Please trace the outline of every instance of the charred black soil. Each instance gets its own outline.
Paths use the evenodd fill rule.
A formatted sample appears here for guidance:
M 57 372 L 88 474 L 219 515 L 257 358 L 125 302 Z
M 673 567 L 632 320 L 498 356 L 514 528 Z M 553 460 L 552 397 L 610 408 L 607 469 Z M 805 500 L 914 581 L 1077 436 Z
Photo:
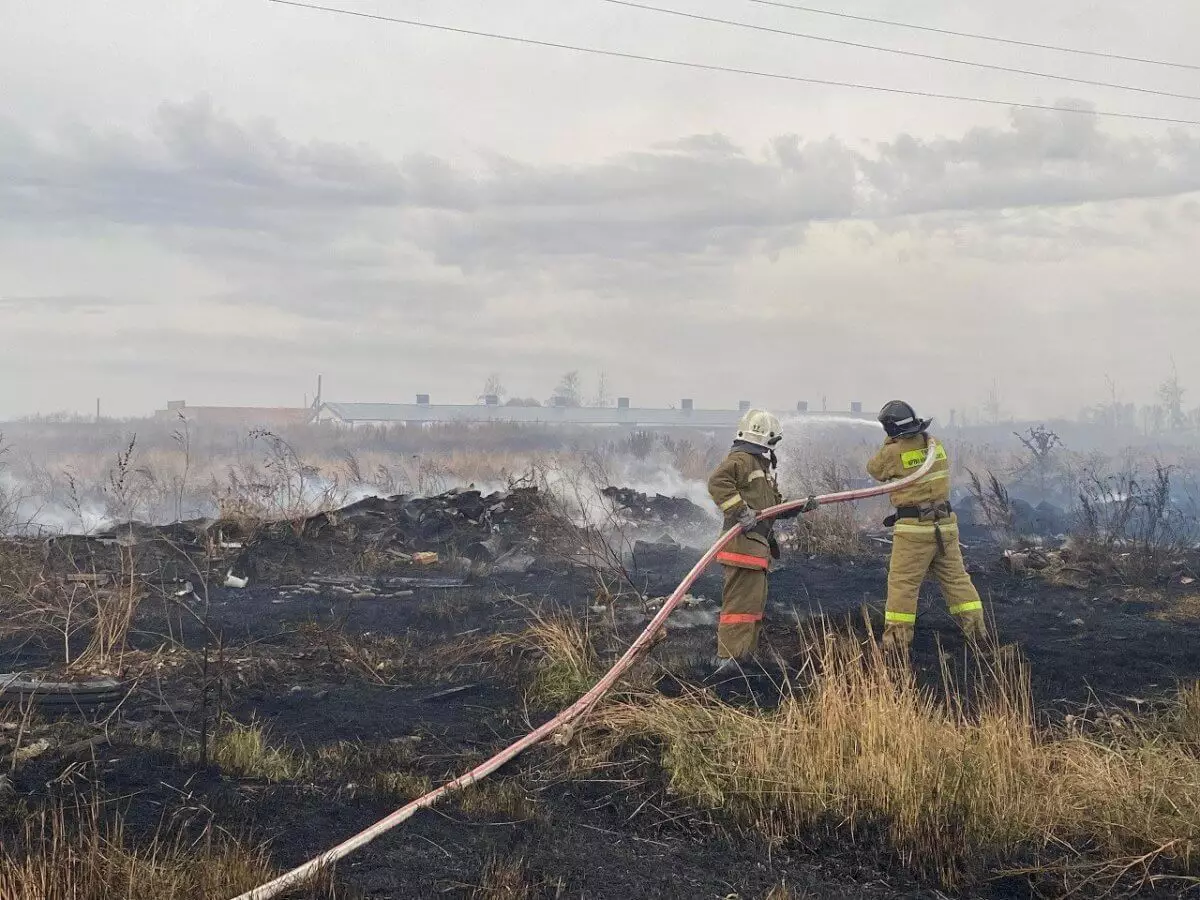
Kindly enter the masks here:
M 142 603 L 131 634 L 132 650 L 112 672 L 132 683 L 121 706 L 48 713 L 2 735 L 7 751 L 44 736 L 49 746 L 14 767 L 10 800 L 35 810 L 54 798 L 101 792 L 113 810 L 123 811 L 131 840 L 147 837 L 165 822 L 210 823 L 238 837 L 267 841 L 279 869 L 302 862 L 374 821 L 429 786 L 463 771 L 554 714 L 528 704 L 519 662 L 488 639 L 524 629 L 536 614 L 559 610 L 588 621 L 605 665 L 653 614 L 653 601 L 599 591 L 596 569 L 550 549 L 552 534 L 533 508 L 498 509 L 499 499 L 471 497 L 467 515 L 411 515 L 375 501 L 370 510 L 254 532 L 205 526 L 208 544 L 186 529 L 132 541 L 61 541 L 44 552 L 45 566 L 60 576 L 108 573 L 121 583 L 121 551 L 128 550 L 139 579 L 158 586 Z M 567 749 L 537 747 L 484 784 L 418 817 L 350 857 L 336 872 L 349 897 L 477 896 L 490 862 L 520 863 L 528 896 L 596 898 L 760 898 L 784 885 L 797 897 L 945 897 L 915 882 L 885 854 L 813 836 L 811 842 L 772 843 L 734 827 L 720 810 L 701 810 L 671 795 L 652 756 L 631 751 L 605 771 L 573 772 Z M 1147 592 L 1116 583 L 1072 587 L 1002 570 L 998 548 L 976 535 L 965 553 L 1001 640 L 1018 646 L 1029 660 L 1038 713 L 1053 720 L 1098 702 L 1137 709 L 1200 677 L 1200 621 L 1186 615 L 1197 585 L 1177 577 Z M 786 556 L 772 576 L 766 642 L 793 670 L 803 663 L 802 627 L 822 620 L 862 629 L 865 604 L 877 629 L 886 580 L 886 547 L 875 543 L 872 553 L 845 559 Z M 720 583 L 716 569 L 703 575 L 646 669 L 666 692 L 699 680 L 711 651 Z M 913 662 L 931 688 L 966 658 L 962 642 L 933 586 L 923 597 Z M 655 599 L 670 592 L 701 552 L 654 542 L 671 520 L 645 523 L 636 564 L 618 577 Z M 63 641 L 13 628 L 0 653 L 5 671 L 61 671 Z M 259 756 L 242 769 L 219 749 L 229 722 L 260 723 L 283 756 L 266 766 Z M 976 883 L 970 896 L 1030 896 L 1026 883 L 1013 878 Z M 769 680 L 719 689 L 738 702 L 774 703 Z M 414 549 L 439 552 L 437 563 L 414 557 Z

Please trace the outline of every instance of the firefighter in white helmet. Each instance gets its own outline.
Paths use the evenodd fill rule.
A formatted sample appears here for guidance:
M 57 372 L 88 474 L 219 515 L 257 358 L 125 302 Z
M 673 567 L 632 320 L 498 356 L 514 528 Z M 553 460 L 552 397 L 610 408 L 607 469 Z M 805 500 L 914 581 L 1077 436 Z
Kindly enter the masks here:
M 751 409 L 742 418 L 732 447 L 727 457 L 713 472 L 708 483 L 710 496 L 723 513 L 725 530 L 741 524 L 743 530 L 715 557 L 724 568 L 724 591 L 717 640 L 717 663 L 719 670 L 735 662 L 749 662 L 756 649 L 768 591 L 767 571 L 772 557 L 778 558 L 778 548 L 772 532 L 773 520 L 759 520 L 758 511 L 782 502 L 775 475 L 777 460 L 774 450 L 783 437 L 779 419 L 765 410 Z M 790 518 L 816 508 L 816 500 L 811 497 L 806 505 L 780 517 Z

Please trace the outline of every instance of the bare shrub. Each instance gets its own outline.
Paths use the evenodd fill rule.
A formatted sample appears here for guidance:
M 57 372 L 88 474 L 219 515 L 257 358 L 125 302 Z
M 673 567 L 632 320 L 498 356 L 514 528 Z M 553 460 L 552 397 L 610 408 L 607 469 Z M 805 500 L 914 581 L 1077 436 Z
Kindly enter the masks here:
M 266 450 L 261 465 L 243 464 L 230 470 L 225 485 L 214 482 L 215 503 L 222 518 L 255 522 L 272 521 L 289 521 L 296 524 L 320 512 L 332 510 L 344 505 L 345 495 L 334 472 L 322 477 L 318 468 L 304 461 L 290 442 L 270 431 L 256 429 L 249 436 Z
M 645 591 L 638 580 L 633 557 L 633 537 L 615 499 L 604 495 L 603 489 L 612 483 L 602 458 L 594 454 L 586 454 L 574 468 L 542 461 L 523 479 L 510 482 L 510 490 L 530 483 L 537 486 L 542 498 L 536 526 L 548 552 L 566 564 L 588 570 L 594 579 L 598 598 L 607 601 L 627 593 L 642 597 Z
M 996 474 L 988 471 L 986 479 L 981 479 L 973 470 L 968 470 L 969 486 L 969 493 L 976 502 L 988 526 L 1000 539 L 1012 542 L 1017 538 L 1014 512 L 1009 492 Z
M 647 459 L 653 451 L 656 443 L 656 436 L 651 432 L 640 430 L 632 433 L 622 442 L 619 449 L 636 459 L 640 461 Z
M 1184 557 L 1190 547 L 1187 525 L 1171 504 L 1172 468 L 1156 461 L 1152 473 L 1144 479 L 1135 469 L 1127 468 L 1113 476 L 1103 476 L 1093 470 L 1082 478 L 1079 485 L 1079 504 L 1073 553 L 1081 562 L 1099 563 L 1104 571 L 1111 571 L 1130 583 L 1148 583 L 1161 579 L 1183 564 Z
M 785 534 L 785 545 L 799 553 L 807 555 L 826 555 L 836 557 L 854 557 L 866 552 L 867 546 L 863 539 L 856 505 L 847 503 L 821 507 L 794 520 L 794 524 Z M 822 458 L 808 467 L 808 492 L 814 494 L 834 493 L 846 490 L 850 487 L 853 476 L 850 466 L 838 457 Z

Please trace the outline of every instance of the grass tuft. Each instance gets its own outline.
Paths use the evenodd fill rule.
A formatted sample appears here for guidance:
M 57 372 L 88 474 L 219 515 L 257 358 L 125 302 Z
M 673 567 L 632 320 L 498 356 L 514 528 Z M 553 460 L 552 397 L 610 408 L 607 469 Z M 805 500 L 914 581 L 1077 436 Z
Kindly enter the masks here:
M 254 719 L 246 725 L 229 719 L 213 738 L 212 759 L 224 772 L 242 777 L 263 779 L 274 783 L 297 778 L 301 773 L 303 765 L 299 757 L 287 749 L 274 746 L 270 743 L 267 728 Z
M 101 816 L 99 800 L 76 808 L 60 803 L 25 817 L 17 829 L 0 844 L 0 896 L 8 900 L 108 900 L 116 897 L 134 900 L 188 900 L 199 897 L 231 897 L 267 881 L 277 874 L 263 845 L 245 846 L 207 827 L 199 837 L 159 832 L 139 846 L 127 839 L 121 818 Z M 328 900 L 343 896 L 327 878 L 305 892 L 288 895 L 294 900 L 299 897 Z
M 594 685 L 604 672 L 593 644 L 589 623 L 564 615 L 545 615 L 535 612 L 533 624 L 523 631 L 515 634 L 494 636 L 487 643 L 493 651 L 515 652 L 532 661 L 533 676 L 529 689 L 529 701 L 536 706 L 562 706 L 574 701 Z
M 522 821 L 534 818 L 536 814 L 536 806 L 520 783 L 511 780 L 479 782 L 463 790 L 459 796 L 459 805 L 463 812 L 473 818 L 501 818 L 508 821 Z
M 494 857 L 486 863 L 480 883 L 471 891 L 471 900 L 528 900 L 534 896 L 534 890 L 527 877 L 524 861 L 519 859 L 504 860 Z

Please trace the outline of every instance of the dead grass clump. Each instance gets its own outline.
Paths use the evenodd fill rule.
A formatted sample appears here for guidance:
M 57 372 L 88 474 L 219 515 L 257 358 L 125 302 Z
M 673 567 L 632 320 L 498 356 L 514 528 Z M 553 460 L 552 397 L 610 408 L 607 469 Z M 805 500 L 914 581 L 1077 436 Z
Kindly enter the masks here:
M 796 552 L 806 555 L 816 555 L 840 558 L 860 556 L 867 550 L 853 504 L 838 504 L 840 505 L 820 508 L 816 511 L 798 518 L 786 544 Z
M 474 818 L 501 818 L 508 821 L 521 821 L 534 818 L 536 814 L 536 805 L 519 782 L 511 780 L 478 782 L 464 789 L 458 796 L 459 806 L 465 814 Z
M 405 801 L 409 801 L 428 792 L 432 787 L 430 779 L 414 770 L 413 741 L 403 740 L 377 744 L 367 744 L 356 742 L 341 742 L 318 749 L 306 766 L 309 775 L 314 778 L 342 783 L 346 791 L 353 796 L 370 795 Z
M 529 882 L 524 861 L 520 859 L 511 859 L 505 860 L 494 857 L 489 860 L 484 869 L 480 883 L 470 893 L 472 900 L 530 900 L 534 895 L 534 888 Z
M 257 778 L 275 782 L 286 781 L 299 777 L 303 769 L 302 760 L 294 753 L 286 749 L 271 745 L 267 728 L 254 719 L 247 725 L 228 719 L 214 735 L 210 752 L 212 761 L 227 773 L 248 778 Z
M 804 900 L 812 895 L 807 893 L 798 893 L 789 887 L 786 882 L 782 882 L 770 890 L 763 900 Z
M 487 643 L 492 652 L 517 653 L 532 664 L 533 676 L 529 688 L 529 701 L 540 706 L 560 706 L 575 700 L 589 689 L 604 673 L 594 646 L 589 623 L 564 614 L 550 615 L 534 613 L 534 623 L 522 632 L 492 637 Z
M 1174 597 L 1160 597 L 1161 605 L 1150 613 L 1151 617 L 1160 620 L 1184 624 L 1195 623 L 1200 620 L 1200 594 L 1190 594 Z
M 819 647 L 807 686 L 771 712 L 741 709 L 709 700 L 651 696 L 609 705 L 596 714 L 612 745 L 637 737 L 656 740 L 673 790 L 780 840 L 824 830 L 867 846 L 882 844 L 916 874 L 953 887 L 997 865 L 1028 865 L 1028 871 L 1092 884 L 1163 875 L 1191 877 L 1200 867 L 1193 858 L 1200 839 L 1200 759 L 1155 728 L 1126 725 L 1120 734 L 1099 735 L 1076 728 L 1048 731 L 1035 728 L 1026 669 L 1014 656 L 1001 654 L 976 677 L 968 703 L 952 684 L 943 700 L 918 687 L 909 671 L 888 665 L 877 650 L 864 650 L 852 639 L 830 635 Z
M 245 846 L 208 827 L 199 837 L 158 833 L 140 847 L 127 840 L 121 818 L 101 817 L 99 800 L 79 809 L 60 804 L 25 817 L 16 833 L 0 844 L 0 896 L 8 900 L 107 900 L 116 896 L 133 900 L 183 900 L 199 897 L 230 897 L 270 880 L 276 874 L 264 846 Z M 342 895 L 327 882 L 304 893 L 304 897 L 331 900 Z
M 1177 736 L 1195 749 L 1200 748 L 1200 681 L 1195 681 L 1180 688 L 1174 705 L 1170 714 L 1170 722 Z

